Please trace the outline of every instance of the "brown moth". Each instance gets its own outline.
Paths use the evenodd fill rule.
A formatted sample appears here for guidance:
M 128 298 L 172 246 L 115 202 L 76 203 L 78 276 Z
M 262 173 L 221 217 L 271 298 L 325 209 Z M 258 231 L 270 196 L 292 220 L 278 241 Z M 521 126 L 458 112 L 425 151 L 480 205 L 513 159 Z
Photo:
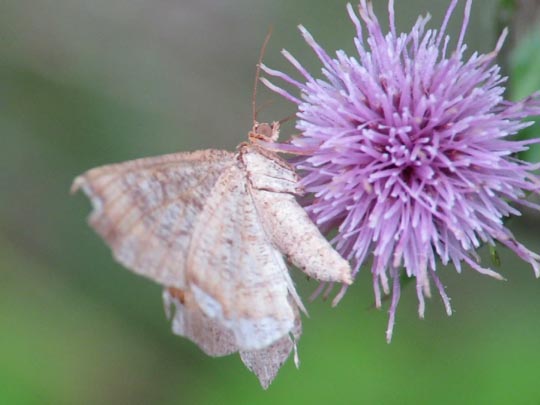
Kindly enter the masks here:
M 116 259 L 130 270 L 147 277 L 164 286 L 164 302 L 173 320 L 173 331 L 195 342 L 203 351 L 212 356 L 221 356 L 238 351 L 244 364 L 257 375 L 264 388 L 268 386 L 302 334 L 299 310 L 305 311 L 288 272 L 284 257 L 311 277 L 320 281 L 350 284 L 352 280 L 350 265 L 331 246 L 294 198 L 303 193 L 298 176 L 290 165 L 259 142 L 267 143 L 277 141 L 280 123 L 270 124 L 255 124 L 249 135 L 249 141 L 239 145 L 236 153 L 219 150 L 207 150 L 172 154 L 135 160 L 91 169 L 74 180 L 72 191 L 83 189 L 94 206 L 88 222 L 111 248 Z
M 221 356 L 239 352 L 242 361 L 259 379 L 262 386 L 266 389 L 292 351 L 298 368 L 296 344 L 302 333 L 300 311 L 306 312 L 290 277 L 284 257 L 311 277 L 323 282 L 352 284 L 352 271 L 348 263 L 331 246 L 294 198 L 304 193 L 297 175 L 292 167 L 270 149 L 279 136 L 279 122 L 257 124 L 255 103 L 261 60 L 270 36 L 269 32 L 262 46 L 256 73 L 252 102 L 254 124 L 246 142 L 239 144 L 236 153 L 219 150 L 208 150 L 178 153 L 135 160 L 91 169 L 74 180 L 72 191 L 82 189 L 91 200 L 93 209 L 88 222 L 111 248 L 115 258 L 130 270 L 153 280 L 164 287 L 163 298 L 167 316 L 172 319 L 172 332 L 190 339 L 209 356 Z

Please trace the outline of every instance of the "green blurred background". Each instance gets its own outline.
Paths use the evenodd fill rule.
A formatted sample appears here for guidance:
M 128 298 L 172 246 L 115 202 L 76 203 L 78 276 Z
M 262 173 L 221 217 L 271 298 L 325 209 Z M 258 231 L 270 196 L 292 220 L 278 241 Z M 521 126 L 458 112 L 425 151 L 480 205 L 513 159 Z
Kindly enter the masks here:
M 509 279 L 506 283 L 483 277 L 466 268 L 461 276 L 451 268 L 441 269 L 441 276 L 453 301 L 455 315 L 447 317 L 437 296 L 430 300 L 425 321 L 417 318 L 415 290 L 407 287 L 403 293 L 392 344 L 385 343 L 387 312 L 370 309 L 373 301 L 370 272 L 364 270 L 337 309 L 320 300 L 309 304 L 310 318 L 304 317 L 304 334 L 299 344 L 302 365 L 298 371 L 289 359 L 268 391 L 262 391 L 255 377 L 244 368 L 238 357 L 208 358 L 191 342 L 173 335 L 163 313 L 160 287 L 127 271 L 113 261 L 109 250 L 85 223 L 90 203 L 81 195 L 69 197 L 70 181 L 84 170 L 102 164 L 175 151 L 214 148 L 234 149 L 252 127 L 250 108 L 254 66 L 269 25 L 275 28 L 264 62 L 270 66 L 291 71 L 278 52 L 284 46 L 316 72 L 319 66 L 295 28 L 303 22 L 325 48 L 352 50 L 352 28 L 345 11 L 345 1 L 179 0 L 8 0 L 0 3 L 0 300 L 0 404 L 143 404 L 408 403 L 540 403 L 540 296 L 540 284 L 529 267 L 501 248 L 501 272 Z M 531 18 L 517 22 L 514 13 L 500 13 L 497 0 L 476 0 L 473 6 L 472 21 L 467 38 L 470 50 L 491 51 L 500 21 L 519 27 L 519 36 L 508 41 L 509 49 L 523 43 L 526 49 L 505 53 L 504 67 L 520 72 L 510 83 L 521 96 L 540 87 L 539 37 L 526 37 Z M 432 12 L 434 27 L 440 23 L 447 3 L 425 1 L 398 2 L 396 12 L 400 29 L 408 29 L 419 13 Z M 540 252 L 539 215 L 530 212 L 509 224 L 517 236 L 532 249 Z M 279 119 L 294 113 L 294 106 L 261 88 L 258 102 L 275 101 L 261 113 L 261 120 Z M 293 269 L 301 294 L 306 298 L 316 285 Z M 381 20 L 386 21 L 386 1 L 375 1 Z M 459 26 L 464 1 L 450 26 L 454 33 Z M 290 134 L 294 130 L 291 122 L 281 133 Z

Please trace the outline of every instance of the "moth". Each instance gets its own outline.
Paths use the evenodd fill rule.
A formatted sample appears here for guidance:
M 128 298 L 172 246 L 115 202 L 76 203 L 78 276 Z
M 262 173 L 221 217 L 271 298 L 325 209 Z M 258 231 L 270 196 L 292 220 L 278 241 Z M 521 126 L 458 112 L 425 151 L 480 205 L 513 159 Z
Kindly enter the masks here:
M 295 364 L 299 365 L 296 344 L 302 333 L 300 312 L 308 313 L 295 289 L 284 258 L 320 282 L 352 284 L 352 271 L 348 262 L 339 255 L 322 235 L 296 200 L 304 191 L 293 168 L 275 153 L 280 123 L 258 123 L 255 99 L 263 55 L 271 34 L 269 30 L 261 49 L 255 77 L 252 104 L 254 123 L 246 141 L 238 145 L 236 153 L 213 149 L 191 152 L 183 152 L 135 160 L 91 169 L 74 180 L 71 192 L 82 189 L 91 201 L 93 208 L 88 222 L 111 248 L 115 258 L 127 268 L 162 285 L 166 315 L 171 319 L 173 332 L 189 339 L 209 356 L 222 356 L 237 352 L 248 369 L 255 373 L 263 387 L 267 388 L 293 349 Z
M 350 264 L 336 252 L 294 198 L 304 193 L 298 176 L 289 164 L 266 146 L 277 140 L 279 133 L 279 123 L 255 123 L 246 143 L 240 143 L 236 153 L 220 150 L 207 150 L 177 153 L 140 159 L 91 169 L 74 180 L 72 191 L 83 190 L 91 201 L 93 209 L 88 222 L 111 248 L 115 258 L 127 268 L 162 285 L 166 309 L 172 319 L 173 331 L 191 340 L 210 356 L 222 356 L 238 351 L 244 364 L 256 374 L 264 388 L 268 387 L 301 336 L 300 311 L 306 311 L 293 285 L 284 257 L 311 277 L 324 282 L 352 284 Z

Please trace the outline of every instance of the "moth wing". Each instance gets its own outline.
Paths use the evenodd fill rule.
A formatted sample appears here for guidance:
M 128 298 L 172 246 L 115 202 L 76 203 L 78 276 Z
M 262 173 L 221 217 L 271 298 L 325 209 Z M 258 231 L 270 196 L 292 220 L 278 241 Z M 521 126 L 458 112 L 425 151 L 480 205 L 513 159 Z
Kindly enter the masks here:
M 173 333 L 187 338 L 199 346 L 199 348 L 209 356 L 218 357 L 227 355 L 238 351 L 232 332 L 220 324 L 217 320 L 209 318 L 200 308 L 195 301 L 192 294 L 187 291 L 183 293 L 181 299 L 175 295 L 173 290 L 164 288 L 163 297 L 167 315 L 172 321 L 172 327 Z
M 231 166 L 220 178 L 208 199 L 195 227 L 188 255 L 187 274 L 188 287 L 192 290 L 199 306 L 211 319 L 216 319 L 234 334 L 236 344 L 240 350 L 254 350 L 266 347 L 287 334 L 294 327 L 295 313 L 289 299 L 290 294 L 297 299 L 284 259 L 268 238 L 262 225 L 249 190 L 245 174 L 239 166 Z
M 301 336 L 302 330 L 300 314 L 296 311 L 295 325 L 290 335 L 286 335 L 270 345 L 262 349 L 249 351 L 240 351 L 240 355 L 241 359 L 248 369 L 254 373 L 258 378 L 263 388 L 267 389 L 276 376 L 280 368 L 290 355 L 291 351 L 295 350 L 295 362 L 298 368 L 298 361 L 296 357 L 296 343 Z
M 130 270 L 150 278 L 159 283 L 183 289 L 185 282 L 184 271 L 187 252 L 193 228 L 197 218 L 204 206 L 206 197 L 211 191 L 221 172 L 234 163 L 234 154 L 225 151 L 213 150 L 205 150 L 193 152 L 172 154 L 135 160 L 91 169 L 74 180 L 72 191 L 82 189 L 92 201 L 93 210 L 89 218 L 89 223 L 111 248 L 116 259 Z
M 321 281 L 338 282 L 352 284 L 352 270 L 348 262 L 339 255 L 326 239 L 295 199 L 294 194 L 301 194 L 301 188 L 298 183 L 299 179 L 293 169 L 275 154 L 256 148 L 247 148 L 243 156 L 248 176 L 252 185 L 252 194 L 267 232 L 278 249 L 296 266 L 312 277 Z
M 352 284 L 352 270 L 348 262 L 340 256 L 321 233 L 308 216 L 304 209 L 300 206 L 293 195 L 286 193 L 280 193 L 264 190 L 254 190 L 253 195 L 262 217 L 273 242 L 284 255 L 297 267 L 310 276 L 320 281 L 337 282 L 348 284 Z
M 168 317 L 172 320 L 172 328 L 174 333 L 189 339 L 208 355 L 216 357 L 224 356 L 238 351 L 232 332 L 220 324 L 217 320 L 209 318 L 200 308 L 194 300 L 192 295 L 187 291 L 182 293 L 181 300 L 178 296 L 178 291 L 166 288 L 163 292 L 164 303 Z M 240 357 L 245 366 L 257 376 L 262 386 L 266 390 L 274 379 L 282 365 L 290 355 L 291 351 L 296 348 L 296 343 L 300 338 L 302 331 L 301 320 L 299 312 L 296 308 L 296 316 L 293 330 L 290 335 L 286 335 L 267 347 L 258 350 L 240 351 Z
M 242 160 L 246 168 L 246 172 L 249 180 L 253 188 L 258 189 L 270 190 L 276 192 L 283 192 L 302 195 L 304 191 L 299 182 L 300 179 L 292 167 L 275 153 L 266 150 L 256 145 L 250 145 L 243 148 Z

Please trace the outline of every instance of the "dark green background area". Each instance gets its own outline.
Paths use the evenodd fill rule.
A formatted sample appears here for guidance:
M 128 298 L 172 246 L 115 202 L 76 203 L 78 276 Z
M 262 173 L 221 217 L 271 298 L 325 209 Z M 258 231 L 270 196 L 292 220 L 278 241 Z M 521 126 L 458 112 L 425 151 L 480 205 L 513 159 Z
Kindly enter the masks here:
M 304 332 L 298 348 L 302 363 L 298 371 L 289 360 L 266 393 L 236 356 L 218 359 L 208 358 L 190 342 L 172 335 L 162 309 L 160 287 L 125 270 L 112 260 L 109 250 L 84 222 L 90 205 L 81 195 L 69 197 L 70 181 L 86 169 L 106 163 L 177 151 L 212 148 L 234 149 L 251 128 L 251 91 L 258 52 L 270 24 L 275 28 L 264 60 L 267 65 L 292 72 L 278 52 L 284 46 L 316 73 L 320 67 L 295 28 L 302 22 L 327 50 L 342 48 L 351 51 L 353 30 L 345 11 L 345 1 L 290 1 L 56 0 L 24 1 L 9 0 L 0 3 L 0 404 L 125 404 L 434 403 L 540 403 L 540 388 L 537 375 L 540 368 L 540 284 L 528 266 L 501 248 L 501 271 L 508 281 L 502 282 L 480 276 L 468 268 L 459 276 L 453 268 L 440 268 L 440 275 L 452 299 L 455 315 L 447 318 L 437 295 L 429 301 L 425 320 L 418 320 L 414 288 L 404 288 L 392 345 L 384 341 L 388 313 L 371 309 L 373 298 L 369 271 L 363 271 L 340 305 L 332 310 L 328 302 L 307 303 L 311 317 L 303 317 Z M 467 41 L 471 49 L 489 52 L 496 41 L 496 1 L 475 1 Z M 522 73 L 511 81 L 521 96 L 539 87 L 536 52 L 540 42 L 535 42 L 508 62 Z M 401 29 L 408 29 L 419 13 L 432 12 L 434 27 L 441 21 L 447 2 L 398 2 L 396 14 Z M 508 224 L 520 240 L 540 252 L 539 214 L 527 212 Z M 273 101 L 261 114 L 261 120 L 279 119 L 294 113 L 294 107 L 261 87 L 258 104 Z M 305 301 L 315 286 L 296 270 L 291 270 Z M 375 1 L 381 20 L 386 21 L 386 1 Z M 451 24 L 452 33 L 459 27 L 463 2 Z M 282 130 L 284 136 L 295 132 L 291 123 Z

